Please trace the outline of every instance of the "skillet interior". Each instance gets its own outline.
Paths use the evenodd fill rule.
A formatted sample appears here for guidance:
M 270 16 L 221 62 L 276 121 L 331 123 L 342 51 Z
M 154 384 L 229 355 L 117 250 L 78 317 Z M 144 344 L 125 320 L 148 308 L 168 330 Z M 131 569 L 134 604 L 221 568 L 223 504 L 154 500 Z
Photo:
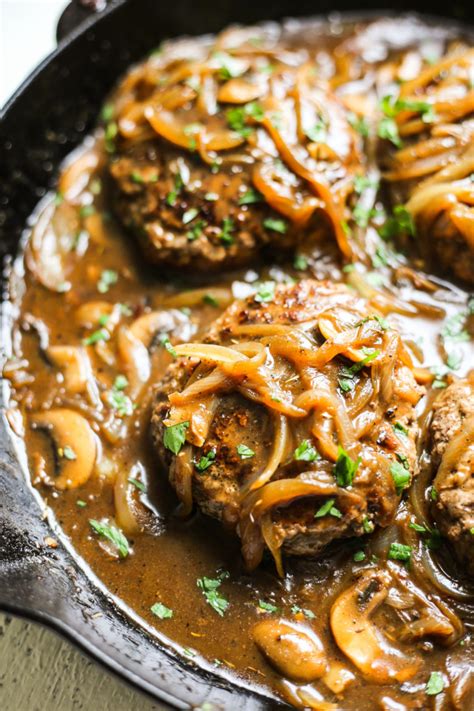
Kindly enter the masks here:
M 92 22 L 63 43 L 59 50 L 33 76 L 7 106 L 0 125 L 0 251 L 7 261 L 15 255 L 25 222 L 33 207 L 52 183 L 60 161 L 82 138 L 94 122 L 103 97 L 121 72 L 166 37 L 188 32 L 194 34 L 216 30 L 232 21 L 247 23 L 296 13 L 289 2 L 240 3 L 237 14 L 228 1 L 217 7 L 208 0 L 197 8 L 184 0 L 174 3 L 172 7 L 161 7 L 151 0 L 116 3 L 98 23 Z M 0 606 L 33 617 L 54 626 L 134 683 L 178 708 L 201 704 L 206 700 L 226 708 L 254 709 L 284 706 L 241 689 L 237 691 L 216 676 L 193 668 L 157 645 L 129 622 L 98 588 L 90 574 L 79 567 L 66 543 L 53 551 L 43 543 L 52 530 L 43 520 L 39 500 L 26 484 L 14 442 L 3 419 L 0 424 L 0 489 Z M 334 9 L 328 2 L 315 5 L 306 1 L 299 4 L 298 15 L 325 13 Z M 5 296 L 1 344 L 7 344 L 9 306 Z M 407 3 L 397 3 L 397 10 L 407 10 Z M 338 3 L 341 11 L 351 3 Z M 419 3 L 420 11 L 427 3 Z

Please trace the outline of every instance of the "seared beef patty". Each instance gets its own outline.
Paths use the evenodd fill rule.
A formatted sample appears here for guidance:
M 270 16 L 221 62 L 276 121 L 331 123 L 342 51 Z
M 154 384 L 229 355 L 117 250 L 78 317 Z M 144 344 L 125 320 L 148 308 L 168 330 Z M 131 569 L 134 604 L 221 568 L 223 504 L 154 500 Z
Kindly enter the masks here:
M 470 572 L 474 574 L 474 373 L 465 380 L 458 380 L 443 391 L 434 403 L 431 430 L 433 449 L 433 462 L 437 472 L 433 482 L 435 494 L 432 510 L 440 530 L 449 540 L 458 558 Z
M 343 106 L 317 74 L 306 50 L 285 50 L 272 39 L 258 48 L 238 36 L 233 42 L 218 36 L 213 44 L 177 42 L 132 71 L 118 87 L 113 104 L 113 118 L 106 129 L 116 214 L 138 239 L 149 262 L 168 267 L 204 272 L 245 265 L 256 259 L 262 248 L 270 247 L 277 253 L 293 250 L 297 244 L 324 240 L 336 252 L 338 246 L 347 260 L 353 255 L 343 221 L 351 219 L 347 204 L 353 191 L 353 175 L 361 170 L 360 137 L 350 126 Z
M 190 505 L 190 495 L 205 513 L 220 519 L 242 536 L 244 557 L 251 566 L 259 562 L 265 543 L 277 558 L 280 550 L 293 555 L 317 555 L 332 541 L 371 532 L 376 525 L 385 526 L 391 521 L 403 491 L 416 471 L 415 441 L 418 433 L 414 407 L 421 394 L 410 369 L 402 343 L 393 328 L 343 285 L 307 280 L 294 285 L 262 285 L 255 295 L 231 305 L 209 329 L 205 343 L 185 351 L 196 356 L 176 360 L 157 387 L 152 420 L 152 432 L 157 454 L 181 500 Z M 183 441 L 173 452 L 168 438 L 182 427 Z M 217 386 L 213 378 L 222 378 Z

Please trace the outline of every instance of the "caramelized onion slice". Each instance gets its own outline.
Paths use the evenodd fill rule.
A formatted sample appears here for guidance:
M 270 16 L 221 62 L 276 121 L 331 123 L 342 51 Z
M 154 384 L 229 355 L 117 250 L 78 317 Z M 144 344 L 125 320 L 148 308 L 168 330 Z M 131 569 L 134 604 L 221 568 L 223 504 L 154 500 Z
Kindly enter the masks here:
M 54 486 L 61 490 L 76 488 L 82 485 L 90 478 L 94 465 L 97 451 L 95 437 L 91 428 L 86 419 L 73 410 L 67 409 L 57 409 L 46 412 L 38 412 L 31 417 L 31 426 L 35 429 L 45 430 L 53 439 L 58 457 L 60 473 L 54 480 Z
M 332 632 L 339 648 L 365 676 L 367 680 L 373 683 L 386 684 L 394 681 L 403 682 L 413 677 L 419 669 L 420 661 L 414 654 L 408 656 L 389 642 L 380 629 L 370 618 L 377 608 L 382 604 L 388 593 L 389 575 L 381 571 L 370 571 L 366 574 L 362 575 L 358 581 L 339 596 L 331 608 L 330 623 Z
M 243 144 L 245 139 L 239 134 L 233 131 L 225 129 L 218 131 L 206 131 L 204 126 L 200 127 L 196 127 L 196 131 L 190 134 L 187 130 L 185 126 L 181 126 L 173 114 L 165 110 L 161 110 L 148 106 L 145 110 L 145 116 L 156 133 L 170 142 L 178 146 L 189 150 L 193 150 L 193 140 L 199 135 L 205 143 L 207 150 L 216 151 L 232 149 Z

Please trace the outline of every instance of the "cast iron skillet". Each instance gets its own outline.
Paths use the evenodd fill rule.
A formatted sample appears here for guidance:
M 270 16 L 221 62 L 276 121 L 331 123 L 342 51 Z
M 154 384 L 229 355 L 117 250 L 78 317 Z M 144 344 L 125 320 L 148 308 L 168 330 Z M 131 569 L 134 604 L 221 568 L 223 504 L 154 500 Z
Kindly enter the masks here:
M 93 125 L 104 97 L 117 78 L 129 65 L 158 45 L 163 38 L 177 35 L 213 32 L 232 22 L 248 23 L 287 16 L 323 14 L 335 11 L 334 0 L 300 0 L 297 4 L 291 0 L 202 0 L 198 3 L 192 0 L 116 0 L 99 16 L 90 16 L 82 10 L 82 24 L 61 41 L 57 50 L 29 77 L 0 114 L 0 258 L 7 269 L 14 257 L 27 219 L 37 202 L 52 185 L 60 161 L 78 144 Z M 289 707 L 254 690 L 240 688 L 224 678 L 203 670 L 184 660 L 153 638 L 120 611 L 84 564 L 76 559 L 67 541 L 44 515 L 39 496 L 29 486 L 20 443 L 11 432 L 2 409 L 0 420 L 0 608 L 44 623 L 66 636 L 95 658 L 133 684 L 176 709 L 197 708 L 216 709 L 263 710 Z M 5 273 L 2 278 L 2 328 L 0 342 L 4 356 L 8 349 L 8 325 L 11 312 Z M 469 0 L 461 4 L 451 3 L 441 11 L 465 23 L 474 20 Z M 433 2 L 396 0 L 390 4 L 393 11 L 433 11 Z M 357 3 L 352 0 L 337 1 L 337 10 L 376 10 L 380 0 Z M 53 531 L 60 544 L 56 549 L 49 548 L 44 541 Z M 62 28 L 69 28 L 73 17 L 69 12 L 63 17 Z M 6 404 L 7 388 L 3 382 L 0 405 Z

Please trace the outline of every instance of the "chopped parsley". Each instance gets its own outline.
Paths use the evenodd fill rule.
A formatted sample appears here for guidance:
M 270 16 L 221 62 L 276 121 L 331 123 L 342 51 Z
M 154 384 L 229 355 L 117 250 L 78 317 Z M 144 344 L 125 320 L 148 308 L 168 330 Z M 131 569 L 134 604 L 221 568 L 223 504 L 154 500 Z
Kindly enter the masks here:
M 446 319 L 446 320 L 441 331 L 441 336 L 444 342 L 445 341 L 465 342 L 470 340 L 469 334 L 465 328 L 466 319 L 469 315 L 469 311 L 465 311 L 463 310 Z
M 370 521 L 368 517 L 364 516 L 362 523 L 364 533 L 368 534 L 373 532 L 375 527 L 372 521 Z
M 229 217 L 225 217 L 223 221 L 221 231 L 219 235 L 220 240 L 226 245 L 230 245 L 234 243 L 234 239 L 232 235 L 233 230 L 235 229 L 235 225 L 233 219 Z
M 222 617 L 223 617 L 230 604 L 226 598 L 220 593 L 219 589 L 224 579 L 228 578 L 230 574 L 226 571 L 223 571 L 214 579 L 206 577 L 199 578 L 197 581 L 197 585 L 201 590 L 208 604 Z
M 114 108 L 113 104 L 109 103 L 107 103 L 103 105 L 103 106 L 100 113 L 100 117 L 103 122 L 108 123 L 113 118 L 114 114 Z
M 140 491 L 144 493 L 145 491 L 146 493 L 146 487 L 144 483 L 133 477 L 128 477 L 127 481 Z
M 411 546 L 399 543 L 391 543 L 388 553 L 388 558 L 392 560 L 397 560 L 408 563 L 410 561 L 411 557 L 412 550 Z
M 409 470 L 399 462 L 393 462 L 390 467 L 390 473 L 393 479 L 395 487 L 397 494 L 401 494 L 403 490 L 407 488 L 410 484 L 411 480 L 411 475 Z
M 173 617 L 173 611 L 169 608 L 159 602 L 152 605 L 150 609 L 152 613 L 160 619 L 168 619 Z
M 287 230 L 287 224 L 283 219 L 266 218 L 263 222 L 264 228 L 277 232 L 281 234 L 285 234 Z
M 408 429 L 399 422 L 395 422 L 393 425 L 393 428 L 396 433 L 404 436 L 407 437 L 409 436 L 409 432 Z
M 275 281 L 268 281 L 260 283 L 254 298 L 259 303 L 268 303 L 273 301 L 275 296 Z
M 205 294 L 202 298 L 203 303 L 210 305 L 218 309 L 219 305 L 219 304 L 218 300 L 214 298 L 211 294 Z
M 369 351 L 369 353 L 367 348 L 363 351 L 368 353 L 364 358 L 350 366 L 342 366 L 338 380 L 339 387 L 344 392 L 350 392 L 354 387 L 354 376 L 364 367 L 380 355 L 380 350 L 374 349 Z M 360 321 L 354 326 L 356 327 L 362 325 Z
M 440 694 L 444 689 L 444 680 L 443 675 L 439 672 L 436 671 L 431 673 L 427 683 L 426 682 L 425 691 L 426 695 L 434 696 Z
M 352 128 L 364 138 L 367 138 L 369 135 L 369 125 L 364 117 L 360 117 L 353 113 L 349 113 L 348 120 Z
M 252 188 L 248 188 L 246 192 L 239 198 L 238 203 L 239 205 L 243 205 L 254 204 L 263 201 L 263 197 L 261 193 L 256 190 Z
M 117 390 L 123 390 L 129 385 L 128 380 L 125 375 L 120 374 L 118 375 L 117 375 L 114 381 L 113 388 Z
M 382 139 L 390 141 L 394 145 L 398 148 L 401 148 L 403 144 L 401 139 L 399 135 L 398 126 L 396 122 L 393 118 L 385 117 L 379 121 L 377 128 L 377 135 Z
M 163 334 L 162 336 L 161 334 L 159 341 L 160 343 L 167 351 L 173 358 L 177 358 L 177 354 L 175 349 L 172 344 L 167 334 Z
M 204 220 L 199 220 L 194 223 L 186 235 L 189 241 L 193 241 L 199 238 L 203 234 L 203 230 L 207 227 L 208 223 Z
M 295 450 L 294 455 L 295 460 L 300 461 L 312 462 L 317 460 L 319 458 L 319 454 L 316 449 L 309 440 L 303 440 Z
M 393 96 L 387 95 L 381 100 L 380 105 L 385 116 L 393 118 L 397 116 L 401 112 L 405 110 L 412 111 L 420 114 L 424 123 L 432 123 L 436 117 L 434 111 L 433 105 L 427 102 L 416 100 L 400 98 L 395 99 Z
M 394 207 L 392 216 L 388 218 L 383 226 L 379 230 L 380 236 L 384 239 L 391 239 L 400 235 L 407 234 L 411 236 L 415 236 L 416 232 L 414 221 L 411 215 L 404 205 L 399 204 Z
M 238 454 L 242 460 L 250 459 L 251 458 L 255 456 L 255 452 L 250 448 L 244 444 L 239 444 L 236 449 Z
M 437 501 L 439 496 L 437 491 L 435 487 L 433 485 L 430 490 L 430 499 L 433 501 Z
M 116 412 L 119 417 L 123 417 L 131 415 L 134 409 L 134 406 L 130 398 L 123 392 L 123 388 L 116 387 L 115 383 L 111 390 L 107 394 L 107 402 Z
M 100 328 L 91 334 L 83 340 L 83 344 L 87 346 L 94 345 L 99 342 L 106 341 L 110 339 L 110 333 L 104 328 Z
M 120 529 L 113 525 L 98 521 L 90 518 L 89 523 L 93 530 L 100 536 L 110 541 L 117 549 L 120 558 L 126 558 L 130 552 L 129 544 L 127 539 Z
M 110 287 L 117 283 L 118 279 L 118 273 L 114 270 L 108 269 L 103 271 L 97 284 L 97 290 L 102 294 L 108 292 Z
M 319 509 L 315 514 L 313 518 L 321 518 L 327 516 L 325 515 L 330 515 L 337 518 L 342 518 L 342 514 L 335 506 L 334 508 L 335 499 L 333 498 L 327 500 Z
M 215 460 L 216 456 L 216 449 L 211 449 L 208 453 L 200 457 L 199 461 L 195 462 L 195 467 L 199 472 L 203 472 L 211 466 Z
M 416 521 L 413 521 L 409 523 L 409 527 L 418 533 L 425 534 L 430 532 L 428 528 L 415 522 Z
M 173 208 L 176 204 L 178 196 L 180 192 L 184 185 L 184 182 L 182 178 L 181 174 L 178 173 L 175 177 L 174 181 L 175 185 L 175 188 L 167 194 L 166 199 L 166 203 Z
M 259 599 L 258 604 L 259 609 L 263 610 L 263 611 L 271 613 L 275 613 L 278 612 L 278 607 L 271 603 L 269 603 L 261 599 Z
M 354 178 L 354 188 L 356 193 L 360 195 L 366 190 L 370 188 L 378 188 L 378 180 L 362 175 L 356 175 Z
M 294 256 L 293 267 L 297 270 L 302 271 L 307 269 L 308 267 L 308 261 L 307 259 L 304 255 L 298 254 Z
M 345 487 L 351 486 L 358 468 L 361 462 L 361 458 L 359 457 L 354 461 L 345 450 L 340 445 L 338 448 L 338 457 L 334 467 L 334 473 L 338 486 Z
M 84 508 L 87 506 L 87 502 L 83 500 L 79 499 L 77 500 L 76 501 L 76 505 L 80 508 Z
M 133 171 L 130 175 L 130 179 L 133 183 L 138 184 L 143 184 L 145 181 L 142 175 L 137 171 Z
M 355 553 L 354 552 L 353 558 L 354 562 L 360 562 L 364 561 L 366 557 L 366 553 L 362 550 L 360 550 Z
M 291 609 L 292 614 L 297 615 L 302 613 L 307 619 L 315 619 L 316 615 L 309 609 L 305 608 L 301 608 L 297 605 L 293 605 Z
M 82 205 L 79 212 L 81 218 L 85 219 L 86 218 L 91 216 L 96 213 L 95 212 L 95 207 L 92 205 Z
M 253 130 L 247 123 L 247 118 L 252 118 L 256 121 L 262 120 L 264 116 L 264 111 L 260 104 L 254 101 L 246 104 L 242 107 L 234 107 L 227 110 L 226 115 L 227 123 L 232 130 L 240 134 L 243 138 L 247 138 L 252 134 Z
M 317 143 L 324 143 L 327 139 L 327 123 L 323 119 L 319 119 L 314 126 L 310 128 L 305 130 L 305 134 L 310 141 Z
M 189 420 L 169 427 L 166 427 L 163 438 L 163 444 L 167 449 L 176 455 L 179 453 L 186 439 L 186 431 L 190 425 Z

